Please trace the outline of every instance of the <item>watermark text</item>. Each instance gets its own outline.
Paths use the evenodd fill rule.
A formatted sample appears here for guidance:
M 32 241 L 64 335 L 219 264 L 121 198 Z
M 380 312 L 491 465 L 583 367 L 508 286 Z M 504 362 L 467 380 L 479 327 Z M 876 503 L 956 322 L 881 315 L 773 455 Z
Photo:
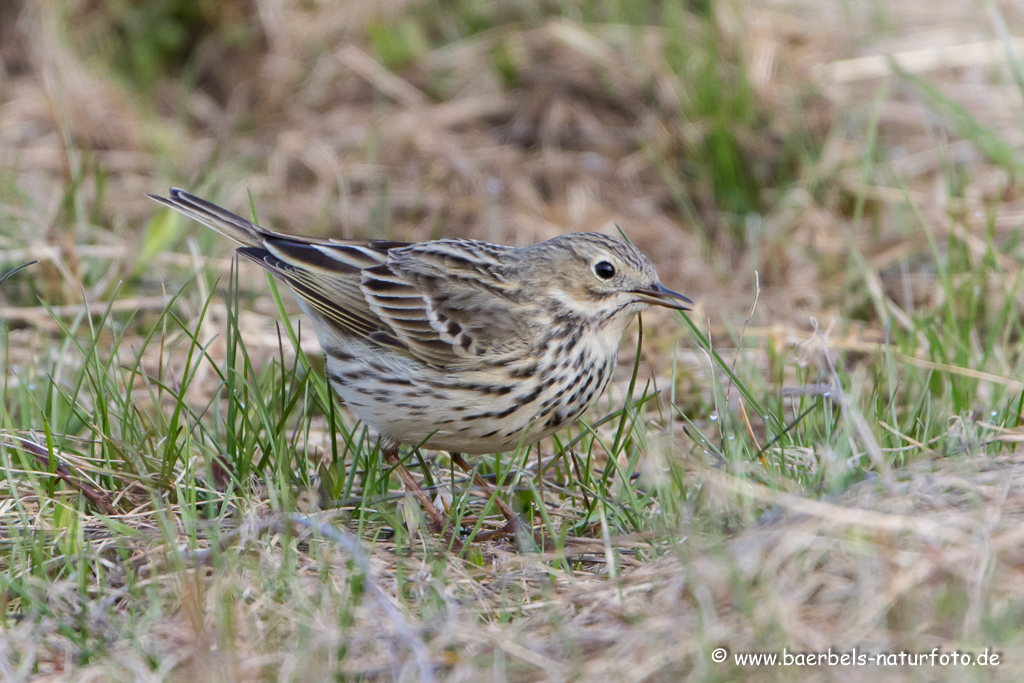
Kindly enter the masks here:
M 854 647 L 849 650 L 834 650 L 830 648 L 823 652 L 793 652 L 785 648 L 780 652 L 742 652 L 731 653 L 732 664 L 743 667 L 804 666 L 874 666 L 889 667 L 908 666 L 912 667 L 985 666 L 999 666 L 1001 655 L 987 647 L 982 652 L 946 651 L 936 648 L 929 652 L 867 652 Z M 731 657 L 726 647 L 715 647 L 710 654 L 714 663 L 722 663 Z

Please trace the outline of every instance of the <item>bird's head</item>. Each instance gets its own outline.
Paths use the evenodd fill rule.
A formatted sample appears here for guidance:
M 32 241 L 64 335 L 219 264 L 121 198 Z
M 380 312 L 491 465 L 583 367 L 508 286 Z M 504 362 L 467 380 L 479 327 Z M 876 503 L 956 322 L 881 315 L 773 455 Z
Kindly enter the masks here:
M 547 296 L 553 304 L 574 316 L 584 316 L 598 323 L 611 323 L 623 329 L 633 315 L 653 304 L 679 310 L 690 310 L 690 299 L 663 286 L 651 261 L 630 243 L 603 234 L 588 232 L 578 232 L 559 236 L 529 248 L 534 254 L 538 272 L 533 273 L 535 278 L 546 283 Z

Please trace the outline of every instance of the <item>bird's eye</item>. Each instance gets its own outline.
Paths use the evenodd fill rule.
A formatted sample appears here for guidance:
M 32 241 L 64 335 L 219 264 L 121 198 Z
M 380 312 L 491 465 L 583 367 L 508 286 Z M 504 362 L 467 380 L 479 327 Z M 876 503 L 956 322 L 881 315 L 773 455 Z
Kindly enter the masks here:
M 604 280 L 608 280 L 615 276 L 616 270 L 614 266 L 608 261 L 600 261 L 594 265 L 594 271 L 597 276 Z

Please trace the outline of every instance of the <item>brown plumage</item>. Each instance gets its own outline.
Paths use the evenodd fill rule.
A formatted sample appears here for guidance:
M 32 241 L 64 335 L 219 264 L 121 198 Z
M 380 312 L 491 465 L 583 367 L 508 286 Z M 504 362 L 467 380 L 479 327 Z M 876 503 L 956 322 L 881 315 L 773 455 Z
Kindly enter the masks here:
M 384 437 L 388 460 L 399 442 L 470 454 L 497 452 L 536 442 L 575 421 L 603 391 L 612 374 L 622 333 L 635 314 L 652 304 L 686 311 L 690 300 L 663 287 L 650 261 L 630 243 L 597 233 L 570 233 L 522 249 L 457 238 L 427 242 L 321 240 L 277 234 L 182 190 L 172 189 L 168 198 L 149 196 L 243 244 L 237 252 L 265 267 L 292 287 L 315 329 L 327 358 L 327 377 L 351 410 Z

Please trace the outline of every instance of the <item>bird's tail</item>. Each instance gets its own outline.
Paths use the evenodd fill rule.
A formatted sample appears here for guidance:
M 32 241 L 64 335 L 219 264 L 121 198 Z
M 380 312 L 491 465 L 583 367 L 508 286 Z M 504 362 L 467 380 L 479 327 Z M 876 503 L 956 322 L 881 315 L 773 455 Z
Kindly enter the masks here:
M 274 234 L 236 214 L 181 189 L 171 188 L 169 197 L 147 194 L 150 198 L 181 213 L 246 246 L 262 246 L 265 238 Z

